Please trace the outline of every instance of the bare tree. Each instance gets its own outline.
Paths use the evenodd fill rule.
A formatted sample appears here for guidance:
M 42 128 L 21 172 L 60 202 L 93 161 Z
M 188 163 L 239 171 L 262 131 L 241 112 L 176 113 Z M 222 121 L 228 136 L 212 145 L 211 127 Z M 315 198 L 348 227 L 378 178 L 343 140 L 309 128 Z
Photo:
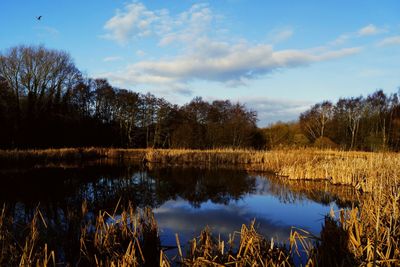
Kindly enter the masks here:
M 300 122 L 302 126 L 308 134 L 311 139 L 315 140 L 320 137 L 324 137 L 327 125 L 332 119 L 333 115 L 333 104 L 329 101 L 324 101 L 324 102 L 316 104 L 310 109 L 300 115 Z
M 349 130 L 351 138 L 350 145 L 350 149 L 354 149 L 357 134 L 359 129 L 360 122 L 363 116 L 364 110 L 364 106 L 362 97 L 355 98 L 351 98 L 347 99 L 343 98 L 338 101 L 335 107 L 335 116 L 343 119 L 346 125 L 346 128 Z
M 119 123 L 120 130 L 121 134 L 121 140 L 127 139 L 124 143 L 130 148 L 133 144 L 133 139 L 134 131 L 135 127 L 138 122 L 139 118 L 138 117 L 140 101 L 140 97 L 138 93 L 131 92 L 127 90 L 118 90 L 116 96 L 116 118 Z
M 74 64 L 70 56 L 66 52 L 47 49 L 41 46 L 37 47 L 31 46 L 18 46 L 10 49 L 0 57 L 0 75 L 5 78 L 13 90 L 19 111 L 22 108 L 20 103 L 22 98 L 27 98 L 27 104 L 31 112 L 35 112 L 46 107 L 50 107 L 54 104 L 59 103 L 63 94 L 72 88 L 72 87 L 80 78 L 80 73 Z

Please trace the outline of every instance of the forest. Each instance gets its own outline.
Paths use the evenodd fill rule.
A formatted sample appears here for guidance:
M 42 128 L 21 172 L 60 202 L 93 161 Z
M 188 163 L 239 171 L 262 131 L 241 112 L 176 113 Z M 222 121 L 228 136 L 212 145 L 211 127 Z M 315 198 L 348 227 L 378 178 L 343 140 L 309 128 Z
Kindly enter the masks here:
M 0 147 L 9 148 L 79 147 L 83 146 L 120 147 L 189 148 L 238 147 L 249 147 L 260 146 L 256 121 L 256 113 L 247 109 L 244 105 L 226 100 L 220 100 L 209 103 L 196 96 L 189 104 L 181 106 L 170 103 L 149 93 L 143 94 L 111 86 L 107 80 L 86 78 L 77 68 L 68 53 L 34 46 L 19 46 L 11 48 L 0 56 L 0 123 L 1 127 L 0 138 Z
M 86 77 L 75 65 L 72 58 L 67 52 L 49 49 L 42 46 L 16 46 L 0 53 L 0 148 L 6 149 L 19 148 L 78 147 L 90 146 L 132 148 L 189 148 L 196 149 L 219 148 L 241 148 L 270 149 L 280 147 L 305 147 L 310 146 L 372 151 L 383 150 L 391 150 L 398 151 L 400 147 L 400 102 L 398 93 L 387 95 L 380 89 L 365 97 L 340 98 L 336 103 L 326 100 L 316 104 L 301 114 L 298 120 L 293 122 L 278 122 L 263 128 L 257 127 L 257 113 L 240 103 L 233 103 L 228 100 L 217 100 L 210 103 L 197 96 L 186 105 L 179 106 L 149 93 L 141 94 L 131 90 L 113 87 L 106 79 L 94 79 Z

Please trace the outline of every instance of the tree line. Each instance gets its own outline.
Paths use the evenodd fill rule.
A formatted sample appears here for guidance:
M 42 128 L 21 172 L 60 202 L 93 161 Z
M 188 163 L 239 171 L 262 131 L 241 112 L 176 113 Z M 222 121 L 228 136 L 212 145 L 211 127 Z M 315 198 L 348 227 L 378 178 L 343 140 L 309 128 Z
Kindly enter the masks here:
M 263 129 L 267 147 L 292 146 L 310 146 L 339 148 L 349 150 L 364 150 L 368 151 L 387 150 L 400 151 L 400 108 L 399 93 L 395 93 L 388 95 L 381 90 L 378 90 L 366 97 L 361 96 L 357 97 L 341 98 L 335 103 L 328 101 L 323 101 L 314 105 L 310 108 L 301 114 L 297 122 L 287 123 L 278 122 Z
M 297 121 L 287 123 L 279 122 L 261 129 L 257 127 L 257 114 L 241 103 L 233 103 L 228 100 L 205 101 L 200 97 L 196 97 L 189 103 L 179 106 L 149 93 L 143 94 L 129 90 L 114 87 L 105 79 L 94 79 L 85 77 L 76 67 L 70 55 L 63 51 L 48 49 L 42 46 L 17 46 L 0 53 L 0 148 L 37 148 L 58 147 L 107 146 L 134 148 L 191 148 L 202 149 L 223 147 L 268 149 L 285 146 L 294 147 L 316 146 L 355 150 L 400 150 L 400 108 L 399 93 L 386 95 L 381 89 L 365 97 L 340 98 L 337 102 L 323 101 L 314 105 L 300 115 Z
M 241 103 L 233 103 L 228 100 L 217 100 L 210 103 L 199 97 L 194 98 L 190 103 L 180 106 L 168 102 L 151 94 L 141 94 L 130 90 L 113 87 L 106 79 L 95 79 L 87 78 L 78 70 L 69 54 L 63 51 L 53 50 L 40 46 L 19 46 L 11 48 L 0 54 L 0 148 L 34 148 L 57 147 L 102 146 L 128 147 L 179 148 L 256 147 L 262 147 L 262 137 L 256 125 L 257 119 L 256 112 L 249 110 Z

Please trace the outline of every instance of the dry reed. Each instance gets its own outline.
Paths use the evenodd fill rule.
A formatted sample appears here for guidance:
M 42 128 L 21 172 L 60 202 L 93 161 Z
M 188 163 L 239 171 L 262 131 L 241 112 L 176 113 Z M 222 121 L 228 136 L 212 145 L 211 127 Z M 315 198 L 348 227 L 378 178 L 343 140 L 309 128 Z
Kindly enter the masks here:
M 293 264 L 289 251 L 283 246 L 277 246 L 272 239 L 268 242 L 262 235 L 258 234 L 254 226 L 254 221 L 248 226 L 242 225 L 240 232 L 234 232 L 226 243 L 223 240 L 214 238 L 209 229 L 207 228 L 203 230 L 198 238 L 194 238 L 190 243 L 190 249 L 184 257 L 180 252 L 180 263 L 184 266 L 292 266 Z M 235 248 L 235 238 L 239 238 L 239 243 L 238 248 Z

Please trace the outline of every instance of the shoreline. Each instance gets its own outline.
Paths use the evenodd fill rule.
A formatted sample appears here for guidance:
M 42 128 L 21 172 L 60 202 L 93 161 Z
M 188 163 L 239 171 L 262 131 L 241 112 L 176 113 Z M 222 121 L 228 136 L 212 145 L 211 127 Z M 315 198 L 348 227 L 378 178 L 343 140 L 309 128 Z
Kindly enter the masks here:
M 169 166 L 177 166 L 232 167 L 247 171 L 271 172 L 285 179 L 294 180 L 318 181 L 325 180 L 334 185 L 349 185 L 363 192 L 372 192 L 378 186 L 391 187 L 400 175 L 400 170 L 396 167 L 400 165 L 400 154 L 385 152 L 364 152 L 306 149 L 288 149 L 264 151 L 250 150 L 217 149 L 211 150 L 169 149 L 131 149 L 109 148 L 63 148 L 61 149 L 26 150 L 0 150 L 0 164 L 18 164 L 63 162 L 100 159 L 125 160 L 140 164 L 159 164 Z

